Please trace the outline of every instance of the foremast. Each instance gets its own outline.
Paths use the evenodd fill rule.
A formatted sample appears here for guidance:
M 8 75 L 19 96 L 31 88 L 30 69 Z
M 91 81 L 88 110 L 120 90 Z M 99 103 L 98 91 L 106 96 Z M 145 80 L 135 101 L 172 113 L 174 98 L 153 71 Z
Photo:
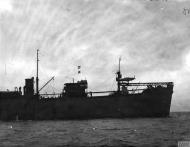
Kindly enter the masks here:
M 37 60 L 36 58 L 37 62 L 37 66 L 36 79 L 36 94 L 38 98 L 39 96 L 39 79 L 38 75 L 39 61 L 39 49 L 37 49 Z

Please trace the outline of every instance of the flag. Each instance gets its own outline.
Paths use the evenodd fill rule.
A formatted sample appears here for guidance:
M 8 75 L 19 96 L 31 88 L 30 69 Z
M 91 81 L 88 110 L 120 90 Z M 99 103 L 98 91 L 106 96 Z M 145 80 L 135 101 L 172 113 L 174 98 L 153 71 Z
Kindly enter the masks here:
M 81 71 L 81 66 L 78 66 L 78 73 L 79 75 L 81 73 L 80 69 Z

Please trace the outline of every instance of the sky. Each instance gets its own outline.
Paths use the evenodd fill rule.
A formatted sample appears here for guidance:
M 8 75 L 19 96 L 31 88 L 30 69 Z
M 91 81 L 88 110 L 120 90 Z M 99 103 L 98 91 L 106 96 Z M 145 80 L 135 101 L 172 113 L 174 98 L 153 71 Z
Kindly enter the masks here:
M 190 105 L 190 28 L 190 1 L 186 0 L 0 0 L 0 90 L 4 90 L 8 89 L 13 90 L 15 86 L 24 86 L 24 78 L 36 77 L 36 49 L 40 50 L 39 55 L 40 61 L 39 63 L 40 87 L 54 75 L 56 79 L 42 91 L 45 92 L 61 92 L 64 83 L 79 79 L 88 79 L 89 91 L 108 90 L 116 89 L 115 74 L 118 69 L 118 61 L 120 56 L 122 58 L 121 65 L 121 70 L 123 75 L 132 76 L 136 76 L 136 82 L 174 82 L 174 91 L 172 100 L 171 111 L 190 111 Z M 77 75 L 77 66 L 81 65 L 81 75 Z

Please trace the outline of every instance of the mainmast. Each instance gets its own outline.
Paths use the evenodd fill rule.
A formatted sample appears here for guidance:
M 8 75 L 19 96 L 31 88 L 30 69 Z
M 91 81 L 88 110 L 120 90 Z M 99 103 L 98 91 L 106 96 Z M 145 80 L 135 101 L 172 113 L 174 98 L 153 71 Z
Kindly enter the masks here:
M 39 84 L 38 71 L 38 65 L 39 59 L 38 55 L 39 53 L 39 49 L 37 49 L 37 67 L 36 80 L 36 95 L 39 96 Z
M 120 68 L 121 56 L 119 59 L 119 71 L 120 73 Z

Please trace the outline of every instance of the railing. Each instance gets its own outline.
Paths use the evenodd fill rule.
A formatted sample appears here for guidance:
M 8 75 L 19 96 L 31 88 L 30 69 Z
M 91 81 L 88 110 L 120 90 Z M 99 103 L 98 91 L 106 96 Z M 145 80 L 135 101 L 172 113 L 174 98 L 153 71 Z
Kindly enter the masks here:
M 124 82 L 120 83 L 120 86 L 138 86 L 134 89 L 127 89 L 127 93 L 128 91 L 130 95 L 131 92 L 131 94 L 134 93 L 140 93 L 144 90 L 148 88 L 148 86 L 160 86 L 158 85 L 163 86 L 173 86 L 173 82 L 158 82 L 150 83 L 152 82 L 148 83 L 129 83 Z M 117 91 L 96 91 L 94 92 L 90 91 L 85 93 L 87 94 L 87 95 L 91 97 L 92 97 L 93 94 L 109 94 L 107 95 L 117 93 Z M 52 94 L 39 94 L 42 96 L 53 97 L 51 96 L 55 97 L 59 97 L 63 94 L 61 93 L 54 93 Z M 139 86 L 147 86 L 146 88 L 136 88 Z M 121 91 L 120 93 L 123 94 L 121 93 L 125 93 L 125 91 Z
M 142 88 L 140 89 L 129 89 L 128 88 L 127 93 L 125 92 L 127 91 L 121 91 L 118 93 L 122 94 L 130 94 L 134 93 L 132 94 L 137 93 L 139 93 L 148 88 Z M 111 94 L 117 93 L 119 92 L 117 91 L 96 91 L 98 92 L 94 91 L 96 92 L 87 92 L 88 96 L 92 97 L 94 93 L 95 94 L 106 94 L 110 95 Z
M 155 86 L 160 86 L 158 85 L 164 86 L 165 84 L 165 86 L 169 85 L 173 85 L 173 82 L 161 82 L 147 83 L 127 83 L 123 82 L 122 81 L 121 86 L 150 86 L 148 85 Z
M 45 95 L 49 96 L 56 95 L 61 95 L 61 93 L 55 93 L 51 94 L 40 94 L 41 96 Z
M 90 93 L 94 94 L 105 93 L 116 93 L 118 91 L 99 91 L 97 92 L 87 92 L 87 94 L 92 94 Z M 136 89 L 126 90 L 129 91 L 139 91 L 147 89 L 148 88 L 143 88 L 145 89 Z
M 41 98 L 59 98 L 61 95 L 61 93 L 54 93 L 50 94 L 40 94 Z

